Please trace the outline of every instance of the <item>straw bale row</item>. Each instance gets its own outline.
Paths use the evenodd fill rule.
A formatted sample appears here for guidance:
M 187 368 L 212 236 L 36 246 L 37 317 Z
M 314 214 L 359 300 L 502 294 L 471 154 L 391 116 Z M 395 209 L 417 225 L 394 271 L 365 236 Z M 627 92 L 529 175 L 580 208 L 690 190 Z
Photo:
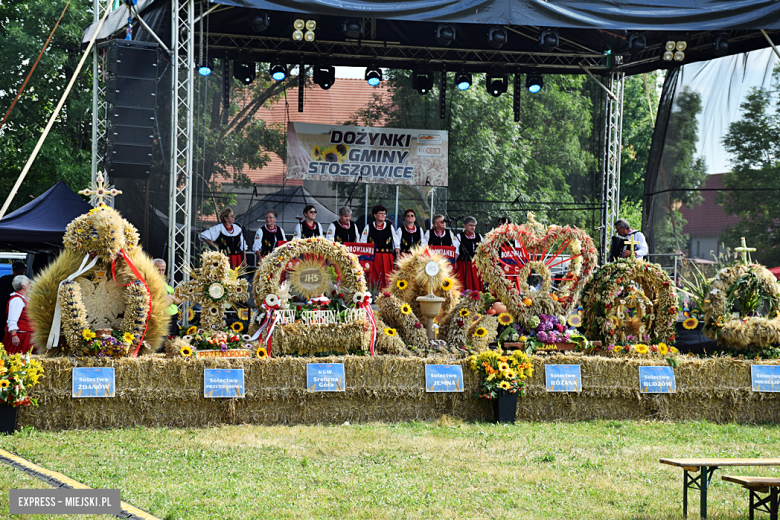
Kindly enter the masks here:
M 474 398 L 478 381 L 463 360 L 465 393 L 426 393 L 424 386 L 424 365 L 448 363 L 445 359 L 391 356 L 363 357 L 245 359 L 167 359 L 157 355 L 133 359 L 112 360 L 57 358 L 42 360 L 46 375 L 32 393 L 41 406 L 20 408 L 18 424 L 46 430 L 91 429 L 140 426 L 161 427 L 207 427 L 222 424 L 298 424 L 384 421 L 388 422 L 438 419 L 444 414 L 466 420 L 490 420 L 491 403 Z M 750 387 L 750 363 L 726 358 L 682 359 L 676 371 L 677 394 L 653 395 L 639 393 L 638 366 L 664 363 L 650 360 L 563 355 L 534 358 L 534 377 L 528 381 L 527 396 L 518 402 L 518 419 L 537 421 L 612 419 L 667 420 L 760 423 L 780 421 L 780 398 L 777 394 L 753 393 Z M 116 370 L 116 398 L 71 399 L 71 369 L 76 366 L 114 366 Z M 207 368 L 244 368 L 246 397 L 235 399 L 204 399 L 203 394 L 203 370 Z M 306 391 L 306 363 L 344 362 L 347 390 L 339 393 L 310 393 Z M 544 385 L 544 364 L 581 364 L 583 391 L 579 393 L 546 393 Z

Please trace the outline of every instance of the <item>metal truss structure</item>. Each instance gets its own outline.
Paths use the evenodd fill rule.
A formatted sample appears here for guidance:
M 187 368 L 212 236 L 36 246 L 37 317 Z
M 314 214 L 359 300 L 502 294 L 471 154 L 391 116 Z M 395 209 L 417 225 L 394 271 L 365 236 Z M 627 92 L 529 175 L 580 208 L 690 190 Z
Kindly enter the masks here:
M 605 118 L 602 163 L 602 209 L 600 233 L 600 239 L 602 260 L 605 264 L 608 260 L 610 238 L 615 220 L 619 219 L 620 201 L 620 179 L 624 84 L 625 74 L 621 72 L 612 72 L 608 78 L 606 86 L 612 94 L 605 97 Z
M 105 86 L 100 81 L 100 61 L 98 55 L 98 46 L 94 45 L 92 51 L 93 65 L 92 63 L 93 82 L 92 105 L 92 146 L 91 169 L 91 185 L 95 184 L 98 172 L 104 168 L 104 155 L 107 124 Z M 107 8 L 110 0 L 93 0 L 93 22 L 98 23 L 102 14 Z

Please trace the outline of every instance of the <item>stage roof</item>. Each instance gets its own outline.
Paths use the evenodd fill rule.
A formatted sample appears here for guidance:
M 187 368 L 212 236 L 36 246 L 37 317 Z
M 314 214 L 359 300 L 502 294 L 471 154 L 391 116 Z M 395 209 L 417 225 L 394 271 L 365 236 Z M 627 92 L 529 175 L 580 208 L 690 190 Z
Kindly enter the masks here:
M 215 0 L 209 7 L 214 8 L 208 16 L 208 56 L 268 63 L 277 57 L 289 65 L 297 63 L 389 68 L 484 72 L 531 72 L 579 74 L 584 66 L 596 73 L 619 71 L 634 74 L 716 58 L 714 44 L 718 37 L 726 38 L 729 45 L 725 55 L 737 54 L 770 46 L 760 29 L 766 29 L 769 36 L 780 42 L 780 3 L 775 0 L 653 0 L 636 1 L 594 0 L 494 0 L 453 2 L 449 0 L 346 1 L 342 0 Z M 292 40 L 293 22 L 297 19 L 314 20 L 317 25 L 314 42 Z M 666 41 L 686 41 L 685 59 L 681 61 L 662 61 Z M 542 30 L 556 29 L 560 44 L 553 50 L 544 50 L 539 43 Z M 507 30 L 508 41 L 499 48 L 492 47 L 487 40 L 491 26 Z M 436 39 L 439 24 L 453 25 L 456 38 L 446 46 Z M 345 20 L 357 20 L 363 32 L 359 38 L 347 38 L 343 31 Z M 249 26 L 253 16 L 268 14 L 268 28 L 255 33 Z M 634 31 L 646 39 L 645 50 L 630 52 L 628 42 Z M 169 9 L 170 4 L 164 0 L 156 0 L 146 7 L 146 12 Z M 166 43 L 170 37 L 170 28 L 149 23 Z M 158 14 L 149 18 L 161 21 L 170 19 Z

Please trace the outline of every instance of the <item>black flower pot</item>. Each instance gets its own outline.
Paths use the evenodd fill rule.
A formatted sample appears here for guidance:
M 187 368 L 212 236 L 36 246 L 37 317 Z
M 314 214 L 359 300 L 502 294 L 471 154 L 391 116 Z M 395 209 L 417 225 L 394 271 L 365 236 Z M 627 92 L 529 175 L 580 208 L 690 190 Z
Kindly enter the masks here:
M 518 392 L 510 393 L 504 390 L 498 390 L 498 394 L 496 398 L 492 400 L 493 402 L 494 422 L 499 423 L 515 423 L 518 397 Z
M 0 404 L 0 434 L 13 434 L 15 430 L 17 417 L 18 408 L 5 404 Z

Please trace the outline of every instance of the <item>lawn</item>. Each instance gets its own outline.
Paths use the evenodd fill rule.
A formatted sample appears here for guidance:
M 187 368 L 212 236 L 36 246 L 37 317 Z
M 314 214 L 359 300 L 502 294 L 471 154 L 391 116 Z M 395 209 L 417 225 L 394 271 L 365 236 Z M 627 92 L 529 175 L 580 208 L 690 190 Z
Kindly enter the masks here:
M 445 417 L 436 423 L 419 423 L 281 427 L 239 426 L 195 430 L 151 429 L 45 432 L 28 429 L 0 439 L 0 447 L 93 487 L 122 489 L 122 499 L 163 519 L 326 518 L 450 518 L 595 519 L 675 519 L 681 517 L 682 471 L 657 462 L 660 457 L 712 456 L 729 457 L 776 457 L 780 434 L 778 426 L 717 425 L 706 423 L 674 423 L 601 421 L 574 423 L 523 423 L 508 425 L 456 422 Z M 733 468 L 716 472 L 710 491 L 709 516 L 712 520 L 747 518 L 747 492 L 738 486 L 721 482 L 721 474 L 780 475 L 780 468 Z M 0 511 L 7 511 L 8 488 L 45 486 L 21 472 L 0 464 L 3 488 L 0 492 Z M 690 505 L 692 519 L 699 508 L 696 493 Z

